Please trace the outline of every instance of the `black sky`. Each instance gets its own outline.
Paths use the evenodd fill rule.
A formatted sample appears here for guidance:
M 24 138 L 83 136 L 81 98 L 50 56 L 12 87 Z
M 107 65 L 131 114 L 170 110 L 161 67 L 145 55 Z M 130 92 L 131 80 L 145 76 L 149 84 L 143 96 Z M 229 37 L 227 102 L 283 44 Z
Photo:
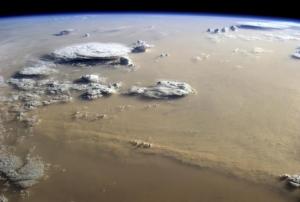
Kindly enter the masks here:
M 0 0 L 0 16 L 6 16 L 25 15 L 42 14 L 88 12 L 107 12 L 111 11 L 118 12 L 173 12 L 196 13 L 219 13 L 223 14 L 248 15 L 274 17 L 280 17 L 300 19 L 300 13 L 296 1 L 284 0 L 197 0 L 199 1 L 191 0 L 112 0 Z

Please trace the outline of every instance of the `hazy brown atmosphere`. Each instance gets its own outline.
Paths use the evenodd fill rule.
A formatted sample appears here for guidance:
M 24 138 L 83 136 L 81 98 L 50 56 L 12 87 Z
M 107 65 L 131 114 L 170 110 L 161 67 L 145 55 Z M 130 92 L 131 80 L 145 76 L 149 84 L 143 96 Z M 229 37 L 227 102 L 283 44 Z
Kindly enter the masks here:
M 56 68 L 61 72 L 53 77 L 72 80 L 89 73 L 102 75 L 111 81 L 119 81 L 123 83 L 121 93 L 91 101 L 75 98 L 71 103 L 50 105 L 30 111 L 29 114 L 38 116 L 40 123 L 29 130 L 16 120 L 4 121 L 3 125 L 8 128 L 9 137 L 4 138 L 1 144 L 11 147 L 14 152 L 20 155 L 25 155 L 30 151 L 39 156 L 48 166 L 45 179 L 22 194 L 2 185 L 2 192 L 12 201 L 50 202 L 143 201 L 206 201 L 296 201 L 300 199 L 299 191 L 286 189 L 285 184 L 277 179 L 283 173 L 298 174 L 300 165 L 300 61 L 290 56 L 299 45 L 300 35 L 298 30 L 274 30 L 270 31 L 239 29 L 235 32 L 213 34 L 205 32 L 209 28 L 215 28 L 234 25 L 238 22 L 249 19 L 202 16 L 116 15 L 80 15 L 6 19 L 0 20 L 0 75 L 7 79 L 23 66 L 29 60 L 38 59 L 58 48 L 77 43 L 96 42 L 113 42 L 129 45 L 139 39 L 145 40 L 155 46 L 143 54 L 129 54 L 135 65 L 135 71 L 128 71 L 125 67 L 113 68 L 100 65 L 89 67 L 79 67 L 59 64 Z M 121 94 L 133 85 L 149 86 L 159 79 L 168 79 L 188 82 L 197 92 L 181 99 L 160 100 L 142 99 Z M 152 143 L 152 147 L 147 149 L 133 147 L 130 143 L 133 139 Z M 9 85 L 0 88 L 2 96 L 9 95 L 14 89 Z M 53 34 L 65 29 L 75 29 L 71 34 L 64 36 L 54 36 Z M 6 104 L 0 102 L 2 112 L 7 111 Z M 77 111 L 86 115 L 79 118 L 74 117 Z M 90 37 L 81 37 L 86 33 L 90 33 Z M 159 57 L 163 53 L 167 53 L 168 57 Z M 105 117 L 98 119 L 99 114 Z

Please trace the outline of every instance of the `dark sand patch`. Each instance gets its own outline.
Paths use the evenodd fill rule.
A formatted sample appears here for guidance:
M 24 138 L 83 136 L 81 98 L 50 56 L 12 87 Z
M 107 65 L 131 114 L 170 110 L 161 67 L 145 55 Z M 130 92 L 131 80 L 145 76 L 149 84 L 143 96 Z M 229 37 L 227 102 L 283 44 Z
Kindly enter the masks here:
M 36 151 L 49 161 L 52 165 L 52 170 L 49 178 L 30 190 L 30 198 L 18 199 L 15 194 L 12 201 L 48 202 L 52 201 L 61 202 L 71 201 L 78 202 L 82 202 L 86 201 L 91 202 L 106 201 L 115 202 L 125 201 L 138 202 L 142 201 L 147 202 L 159 201 L 164 202 L 168 201 L 177 202 L 187 201 L 224 202 L 241 201 L 250 202 L 254 201 L 259 202 L 271 201 L 275 202 L 286 201 L 296 201 L 294 197 L 279 187 L 273 187 L 255 184 L 233 178 L 224 174 L 213 172 L 207 169 L 201 169 L 190 166 L 184 165 L 179 162 L 153 155 L 127 154 L 121 158 L 116 156 L 109 152 L 105 152 L 95 145 L 75 142 L 63 143 L 63 141 L 54 141 L 45 137 L 36 137 L 30 142 L 37 145 Z

